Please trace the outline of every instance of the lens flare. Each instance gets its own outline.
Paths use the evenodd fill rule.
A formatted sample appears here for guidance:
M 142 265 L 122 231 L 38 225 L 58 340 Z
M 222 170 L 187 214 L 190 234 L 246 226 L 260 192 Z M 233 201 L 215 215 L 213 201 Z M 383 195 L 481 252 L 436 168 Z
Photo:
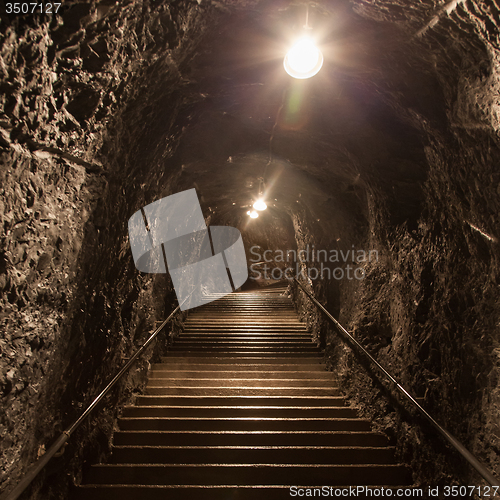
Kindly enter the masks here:
M 285 57 L 284 62 L 284 67 L 287 73 L 291 76 L 298 79 L 307 79 L 317 74 L 323 65 L 323 56 L 320 50 L 317 48 L 312 40 L 308 38 L 302 38 L 294 44 Z
M 247 213 L 250 217 L 250 218 L 254 219 L 259 217 L 259 214 L 254 210 L 250 211 L 247 211 Z

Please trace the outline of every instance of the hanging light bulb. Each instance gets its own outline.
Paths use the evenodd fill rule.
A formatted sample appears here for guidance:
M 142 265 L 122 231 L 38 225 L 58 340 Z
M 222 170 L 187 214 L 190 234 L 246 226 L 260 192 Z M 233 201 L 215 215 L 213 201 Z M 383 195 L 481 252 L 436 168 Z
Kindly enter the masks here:
M 317 74 L 320 70 L 323 64 L 323 54 L 316 46 L 313 41 L 309 36 L 305 35 L 297 41 L 287 53 L 284 60 L 284 68 L 289 75 L 297 79 L 307 79 Z M 306 16 L 304 28 L 306 33 L 313 29 L 309 25 L 309 4 L 307 4 Z
M 321 51 L 316 46 L 312 40 L 308 37 L 303 37 L 296 42 L 285 56 L 284 63 L 284 68 L 289 75 L 297 79 L 307 79 L 317 74 L 320 70 L 323 64 L 323 56 Z
M 247 213 L 250 217 L 250 218 L 254 219 L 259 217 L 259 214 L 254 210 L 250 211 L 247 211 Z
M 267 205 L 262 199 L 258 199 L 253 205 L 253 207 L 255 210 L 262 211 L 267 209 Z

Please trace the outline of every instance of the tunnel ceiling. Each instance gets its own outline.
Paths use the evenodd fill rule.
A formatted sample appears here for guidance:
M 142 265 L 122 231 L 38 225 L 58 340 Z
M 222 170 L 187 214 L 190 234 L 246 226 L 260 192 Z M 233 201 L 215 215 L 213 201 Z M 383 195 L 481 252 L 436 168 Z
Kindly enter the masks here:
M 258 194 L 259 178 L 265 174 L 271 211 L 264 216 L 279 219 L 295 210 L 299 200 L 311 210 L 311 216 L 329 232 L 341 224 L 354 224 L 359 228 L 367 225 L 367 188 L 380 189 L 388 194 L 396 222 L 415 221 L 420 209 L 420 186 L 426 177 L 426 160 L 422 143 L 422 125 L 418 114 L 427 110 L 437 126 L 445 120 L 442 98 L 431 70 L 412 44 L 413 28 L 364 19 L 352 11 L 352 6 L 344 2 L 313 3 L 310 7 L 310 23 L 317 28 L 325 56 L 324 69 L 311 80 L 293 80 L 283 70 L 282 61 L 287 45 L 304 22 L 305 4 L 288 4 L 276 2 L 245 10 L 237 9 L 224 13 L 217 26 L 200 43 L 199 50 L 182 73 L 189 81 L 190 90 L 200 98 L 184 115 L 186 122 L 178 154 L 187 183 L 194 181 L 207 206 L 227 222 L 248 228 L 246 212 Z
M 490 59 L 486 45 L 476 36 L 488 29 L 488 6 L 481 13 L 463 3 L 376 1 L 335 1 L 309 2 L 310 21 L 325 56 L 324 68 L 312 80 L 292 80 L 283 70 L 282 60 L 288 46 L 303 26 L 307 1 L 202 1 L 194 2 L 66 2 L 64 13 L 22 38 L 19 59 L 29 66 L 41 56 L 28 45 L 48 27 L 51 39 L 44 63 L 59 73 L 44 92 L 54 92 L 54 99 L 48 107 L 48 119 L 59 123 L 50 130 L 36 126 L 36 112 L 23 113 L 16 90 L 30 74 L 11 75 L 3 86 L 15 95 L 7 96 L 6 111 L 17 118 L 9 139 L 54 146 L 90 159 L 100 155 L 102 164 L 110 163 L 110 157 L 121 156 L 124 189 L 133 191 L 137 169 L 143 174 L 165 159 L 165 174 L 179 179 L 178 189 L 195 185 L 212 220 L 249 228 L 246 212 L 258 192 L 259 178 L 265 174 L 271 208 L 266 218 L 278 221 L 289 216 L 299 205 L 328 233 L 335 234 L 353 226 L 363 234 L 368 229 L 369 196 L 379 192 L 393 225 L 405 224 L 414 230 L 422 207 L 422 186 L 428 171 L 427 140 L 438 131 L 449 131 L 449 122 L 469 126 L 478 119 L 477 104 L 468 102 L 466 91 L 471 85 L 480 88 L 489 75 Z M 11 56 L 6 38 L 5 58 Z
M 177 147 L 168 167 L 180 172 L 178 189 L 195 186 L 212 220 L 259 232 L 266 229 L 249 223 L 246 212 L 258 193 L 259 180 L 265 173 L 270 209 L 263 218 L 282 225 L 299 203 L 313 221 L 319 222 L 323 233 L 366 232 L 368 224 L 369 197 L 375 193 L 385 203 L 392 225 L 404 224 L 415 230 L 422 207 L 422 186 L 427 178 L 428 162 L 424 145 L 430 133 L 447 130 L 450 119 L 457 120 L 454 104 L 467 77 L 482 80 L 488 75 L 489 59 L 486 49 L 473 38 L 475 28 L 469 13 L 460 5 L 455 9 L 468 25 L 463 32 L 447 34 L 449 22 L 441 3 L 401 2 L 310 2 L 310 22 L 318 35 L 325 57 L 324 67 L 316 77 L 306 81 L 293 80 L 283 71 L 282 60 L 289 44 L 304 22 L 305 2 L 229 2 L 224 6 L 214 3 L 218 10 L 206 30 L 190 40 L 189 51 L 170 43 L 167 57 L 179 60 L 176 70 L 182 82 L 173 93 L 170 89 L 172 65 L 163 63 L 162 47 L 155 47 L 157 58 L 150 67 L 152 77 L 142 82 L 142 92 L 150 96 L 146 107 L 143 99 L 129 100 L 129 108 L 144 106 L 139 116 L 149 124 L 141 147 L 156 151 L 157 159 L 168 149 L 161 131 L 169 132 L 168 118 L 172 100 L 183 104 L 176 110 Z M 443 25 L 444 35 L 428 34 L 424 28 L 432 22 Z M 139 155 L 134 159 L 146 172 L 149 167 L 147 159 Z M 460 65 L 464 72 L 457 80 L 454 65 Z M 137 123 L 125 119 L 125 126 L 132 131 Z

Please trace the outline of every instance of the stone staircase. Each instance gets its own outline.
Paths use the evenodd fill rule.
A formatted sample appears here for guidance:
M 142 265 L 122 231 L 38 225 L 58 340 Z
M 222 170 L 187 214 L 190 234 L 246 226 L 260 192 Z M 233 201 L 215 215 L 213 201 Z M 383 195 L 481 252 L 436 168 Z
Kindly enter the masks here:
M 190 312 L 185 329 L 161 363 L 152 366 L 146 394 L 138 397 L 135 406 L 125 407 L 113 439 L 114 444 L 110 463 L 94 465 L 84 477 L 85 483 L 76 491 L 75 498 L 97 500 L 286 499 L 299 490 L 290 490 L 291 485 L 304 488 L 364 486 L 393 488 L 410 484 L 412 475 L 407 467 L 394 462 L 394 451 L 384 435 L 371 431 L 370 421 L 358 417 L 355 409 L 347 407 L 336 386 L 334 373 L 325 371 L 320 352 L 303 324 L 299 320 L 283 287 L 271 287 L 259 291 L 234 293 Z M 361 494 L 355 498 L 372 498 Z

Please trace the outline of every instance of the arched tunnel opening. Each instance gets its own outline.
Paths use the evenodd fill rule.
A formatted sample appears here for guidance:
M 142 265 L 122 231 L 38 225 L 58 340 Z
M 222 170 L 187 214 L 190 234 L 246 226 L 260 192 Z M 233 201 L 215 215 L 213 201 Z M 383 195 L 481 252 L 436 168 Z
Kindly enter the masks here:
M 500 475 L 499 284 L 498 224 L 500 195 L 498 94 L 500 9 L 495 0 L 437 1 L 407 0 L 271 0 L 125 0 L 67 0 L 60 4 L 41 4 L 24 14 L 25 3 L 5 3 L 0 14 L 1 93 L 0 98 L 0 211 L 1 435 L 1 489 L 7 493 L 24 477 L 30 466 L 79 414 L 153 330 L 178 304 L 169 274 L 140 273 L 133 263 L 127 224 L 133 213 L 160 198 L 195 188 L 207 226 L 235 226 L 242 235 L 250 275 L 242 290 L 253 290 L 291 266 L 312 293 L 399 381 L 496 476 Z M 336 372 L 343 396 L 395 444 L 398 459 L 412 467 L 414 484 L 443 488 L 453 485 L 484 487 L 485 481 L 389 388 L 364 360 L 340 341 L 335 329 L 305 295 L 291 285 L 288 292 L 299 315 L 324 352 L 328 369 Z M 66 499 L 88 465 L 109 456 L 111 434 L 121 407 L 143 391 L 150 363 L 156 362 L 183 326 L 187 314 L 180 314 L 146 352 L 91 419 L 85 422 L 21 497 Z M 303 24 L 305 12 L 324 56 L 323 68 L 311 79 L 293 79 L 284 71 L 283 58 Z M 268 207 L 254 220 L 247 214 L 262 193 Z M 480 498 L 481 489 L 462 497 Z

